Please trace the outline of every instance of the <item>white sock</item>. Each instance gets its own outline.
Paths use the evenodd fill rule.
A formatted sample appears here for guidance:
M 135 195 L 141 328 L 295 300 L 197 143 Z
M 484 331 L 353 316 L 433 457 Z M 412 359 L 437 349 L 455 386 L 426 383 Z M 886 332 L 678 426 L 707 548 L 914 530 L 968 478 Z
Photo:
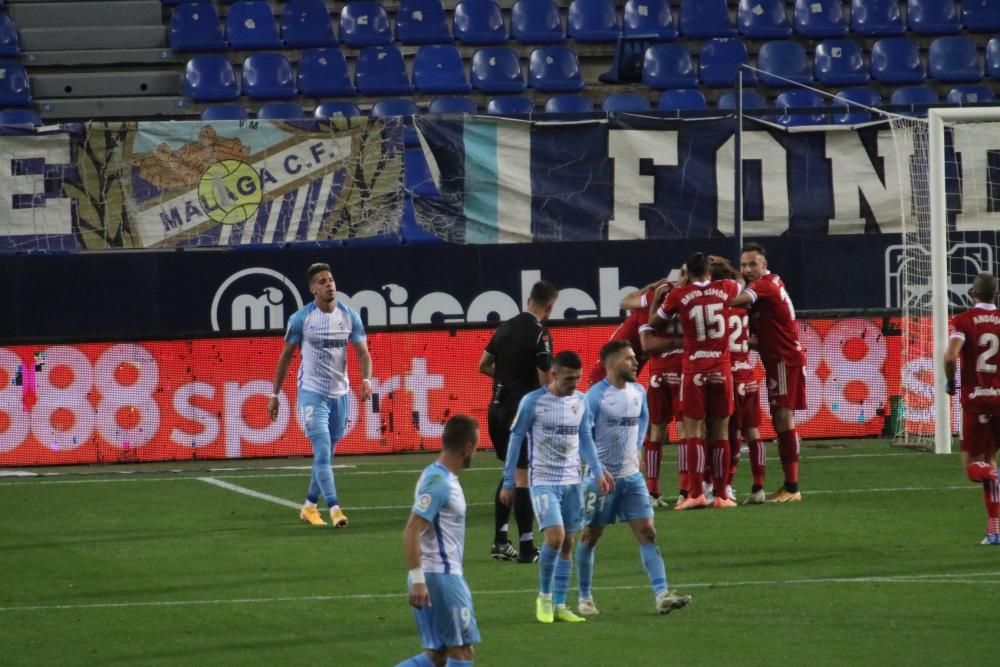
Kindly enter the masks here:
M 306 508 L 316 508 L 317 504 L 308 500 L 306 500 L 304 504 L 305 509 Z

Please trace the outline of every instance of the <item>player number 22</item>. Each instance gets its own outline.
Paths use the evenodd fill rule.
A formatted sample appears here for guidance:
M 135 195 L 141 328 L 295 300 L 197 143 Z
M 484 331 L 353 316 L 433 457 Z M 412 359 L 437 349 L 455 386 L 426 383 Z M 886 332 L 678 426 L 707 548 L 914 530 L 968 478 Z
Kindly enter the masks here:
M 978 346 L 985 349 L 977 356 L 976 371 L 986 373 L 993 373 L 997 372 L 997 363 L 990 363 L 1000 349 L 1000 339 L 996 334 L 990 333 L 985 333 L 980 335 L 978 342 Z
M 725 335 L 726 321 L 722 311 L 724 304 L 720 303 L 714 303 L 705 305 L 696 305 L 689 311 L 689 318 L 695 322 L 697 341 L 704 341 L 708 339 L 720 339 Z

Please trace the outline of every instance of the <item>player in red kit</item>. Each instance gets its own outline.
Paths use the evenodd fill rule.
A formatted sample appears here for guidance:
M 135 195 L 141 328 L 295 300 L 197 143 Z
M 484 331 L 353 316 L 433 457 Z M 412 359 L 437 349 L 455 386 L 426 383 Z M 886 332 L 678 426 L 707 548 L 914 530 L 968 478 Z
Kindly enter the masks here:
M 631 312 L 612 335 L 609 341 L 622 340 L 628 340 L 636 354 L 639 364 L 637 373 L 641 371 L 649 357 L 642 350 L 639 330 L 641 326 L 648 322 L 649 300 L 653 298 L 656 288 L 664 281 L 651 284 L 624 297 L 620 303 L 620 308 Z M 607 373 L 599 359 L 592 368 L 589 375 L 590 386 L 603 379 Z
M 682 325 L 684 333 L 683 374 L 681 388 L 681 400 L 687 446 L 689 497 L 675 507 L 678 511 L 708 506 L 702 486 L 705 465 L 707 438 L 712 453 L 715 497 L 713 508 L 735 507 L 736 503 L 726 497 L 725 489 L 730 456 L 728 436 L 728 421 L 733 409 L 732 378 L 729 351 L 729 327 L 724 312 L 727 303 L 738 295 L 741 287 L 733 280 L 710 281 L 710 266 L 704 253 L 694 253 L 686 264 L 688 283 L 670 291 L 663 304 L 650 318 L 650 326 L 660 326 L 676 314 Z
M 975 303 L 972 309 L 955 316 L 951 321 L 949 341 L 944 361 L 948 395 L 956 391 L 954 379 L 957 361 L 961 358 L 961 448 L 962 464 L 970 481 L 982 484 L 988 519 L 986 536 L 980 544 L 1000 546 L 1000 486 L 998 482 L 997 453 L 1000 440 L 1000 314 L 994 304 L 998 287 L 997 278 L 989 273 L 980 273 L 974 280 L 970 293 Z
M 743 245 L 740 262 L 741 270 L 747 283 L 743 292 L 728 305 L 732 307 L 750 306 L 750 329 L 757 334 L 758 351 L 765 370 L 769 405 L 773 425 L 779 439 L 779 453 L 785 478 L 783 487 L 765 497 L 767 502 L 801 502 L 798 473 L 800 443 L 795 428 L 795 410 L 806 409 L 806 392 L 804 374 L 805 356 L 799 341 L 794 307 L 779 275 L 769 272 L 764 248 L 755 242 Z

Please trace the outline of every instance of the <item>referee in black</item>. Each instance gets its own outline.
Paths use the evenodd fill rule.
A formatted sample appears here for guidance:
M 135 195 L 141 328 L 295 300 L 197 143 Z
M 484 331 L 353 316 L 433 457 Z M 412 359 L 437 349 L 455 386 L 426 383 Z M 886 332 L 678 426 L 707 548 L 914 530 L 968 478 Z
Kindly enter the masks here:
M 488 431 L 498 459 L 506 461 L 510 430 L 523 396 L 547 383 L 552 361 L 552 338 L 542 323 L 550 316 L 559 292 L 551 282 L 543 280 L 533 284 L 529 297 L 526 311 L 500 325 L 495 331 L 480 360 L 479 371 L 493 378 L 493 391 L 488 413 Z M 508 537 L 510 507 L 499 500 L 502 481 L 498 484 L 495 500 L 495 539 L 491 551 L 492 558 L 500 560 L 518 560 L 523 563 L 534 563 L 539 557 L 533 541 L 533 510 L 528 484 L 528 447 L 522 447 L 516 468 L 514 511 L 519 532 L 520 554 L 512 545 Z

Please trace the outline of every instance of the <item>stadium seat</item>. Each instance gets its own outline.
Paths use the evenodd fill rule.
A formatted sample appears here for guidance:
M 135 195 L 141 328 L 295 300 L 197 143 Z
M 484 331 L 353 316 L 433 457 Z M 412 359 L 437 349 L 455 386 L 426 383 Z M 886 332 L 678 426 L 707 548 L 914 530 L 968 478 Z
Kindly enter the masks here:
M 702 92 L 697 89 L 675 89 L 664 91 L 660 96 L 656 109 L 662 111 L 676 111 L 703 110 L 707 108 L 707 102 Z
M 814 54 L 814 76 L 820 82 L 829 86 L 848 86 L 863 85 L 869 81 L 869 75 L 860 44 L 850 39 L 829 39 L 821 42 L 817 45 Z
M 358 106 L 352 102 L 340 101 L 331 101 L 317 105 L 314 111 L 314 117 L 317 119 L 325 119 L 338 116 L 347 117 L 356 117 L 361 115 Z
M 925 73 L 919 55 L 916 43 L 905 37 L 880 39 L 872 46 L 870 60 L 871 76 L 875 80 L 885 84 L 899 84 L 920 83 L 925 80 Z
M 430 113 L 446 113 L 469 114 L 475 114 L 479 111 L 475 101 L 465 97 L 457 96 L 448 96 L 434 99 L 430 104 L 428 109 Z
M 980 33 L 1000 32 L 1000 4 L 993 0 L 962 0 L 962 22 L 967 32 Z
M 392 43 L 393 37 L 390 27 L 388 15 L 381 3 L 372 1 L 356 1 L 347 3 L 341 11 L 339 36 L 342 43 L 353 48 L 361 48 L 369 46 L 387 45 Z
M 284 6 L 281 21 L 281 36 L 287 47 L 292 48 L 302 48 L 336 46 L 338 42 L 334 34 L 332 24 L 326 5 L 323 0 L 288 0 Z
M 558 44 L 564 42 L 565 34 L 558 9 L 552 0 L 519 0 L 512 6 L 511 13 L 510 34 L 511 38 L 525 44 Z
M 851 32 L 866 36 L 887 36 L 902 35 L 906 30 L 897 0 L 852 0 L 851 17 Z
M 257 53 L 247 57 L 244 61 L 242 67 L 242 93 L 253 99 L 263 100 L 270 99 L 290 99 L 298 94 L 295 85 L 295 75 L 289 62 L 285 56 L 277 53 Z
M 775 101 L 775 109 L 784 109 L 785 113 L 776 117 L 776 122 L 784 126 L 819 125 L 828 123 L 824 114 L 814 114 L 798 112 L 788 113 L 787 108 L 824 107 L 824 99 L 820 94 L 807 90 L 790 90 L 780 93 Z
M 568 36 L 578 42 L 585 43 L 597 43 L 616 42 L 620 33 L 620 25 L 613 0 L 573 0 L 568 11 L 567 30 Z
M 227 47 L 219 17 L 214 5 L 210 1 L 191 2 L 178 5 L 173 11 L 170 22 L 169 41 L 171 48 L 176 51 L 206 51 L 225 50 Z
M 220 104 L 207 106 L 200 114 L 200 120 L 205 121 L 246 120 L 250 117 L 247 110 L 238 104 Z
M 699 57 L 699 68 L 698 77 L 702 84 L 709 87 L 733 87 L 737 84 L 740 65 L 749 65 L 750 59 L 745 43 L 740 38 L 715 38 L 707 41 L 703 44 Z M 756 86 L 757 80 L 756 75 L 752 70 L 744 69 L 743 74 L 744 85 Z
M 890 104 L 900 106 L 904 105 L 919 106 L 938 104 L 940 101 L 936 92 L 932 89 L 926 86 L 911 86 L 899 88 L 894 90 L 890 98 Z M 918 111 L 915 115 L 923 115 L 926 111 Z
M 16 26 L 14 22 L 8 14 L 0 12 L 0 56 L 6 57 L 15 56 L 20 52 L 18 34 Z
M 396 39 L 405 45 L 415 45 L 445 43 L 452 43 L 453 39 L 449 30 L 444 8 L 441 0 L 402 0 L 395 16 L 396 22 Z
M 519 57 L 515 51 L 507 47 L 486 47 L 475 52 L 472 59 L 471 70 L 472 85 L 475 89 L 485 93 L 498 94 L 515 94 L 523 92 L 525 88 L 525 81 L 521 70 Z
M 796 0 L 794 12 L 794 23 L 795 31 L 798 35 L 809 38 L 817 38 L 840 37 L 846 35 L 848 31 L 847 21 L 842 0 Z
M 696 87 L 698 82 L 692 59 L 687 47 L 682 43 L 665 43 L 655 45 L 646 50 L 643 66 L 642 79 L 647 86 L 659 90 L 670 88 L 685 88 Z
M 490 98 L 487 108 L 487 114 L 492 115 L 523 114 L 531 114 L 534 110 L 534 104 L 531 99 L 518 95 L 505 95 L 496 97 Z
M 226 17 L 226 38 L 231 49 L 240 50 L 275 49 L 281 48 L 283 44 L 278 33 L 278 26 L 269 4 L 266 0 L 240 0 L 229 7 L 229 11 Z
M 503 18 L 499 5 L 492 0 L 463 0 L 456 5 L 453 16 L 453 32 L 455 39 L 462 43 L 474 45 L 493 45 L 506 43 L 507 39 Z
M 953 88 L 947 94 L 946 100 L 947 104 L 960 105 L 979 104 L 996 102 L 995 94 L 987 87 L 983 85 L 966 85 Z
M 413 85 L 416 92 L 434 94 L 467 93 L 471 91 L 471 87 L 466 78 L 464 61 L 459 51 L 453 44 L 425 45 L 420 47 L 413 61 Z
M 407 148 L 404 154 L 404 186 L 406 190 L 418 196 L 427 197 L 439 197 L 440 194 L 436 188 L 425 158 L 421 148 Z
M 870 107 L 879 107 L 882 103 L 881 95 L 877 91 L 870 88 L 853 88 L 838 92 L 836 97 L 846 102 L 852 102 Z M 872 121 L 872 113 L 856 106 L 844 105 L 844 112 L 833 115 L 831 119 L 833 124 L 850 125 Z M 837 106 L 837 102 L 833 101 L 833 106 Z
M 681 0 L 679 16 L 679 32 L 687 39 L 696 39 L 736 37 L 738 32 L 730 16 L 726 0 Z
M 566 114 L 575 113 L 592 113 L 594 110 L 593 104 L 586 96 L 578 94 L 566 94 L 552 96 L 545 104 L 545 112 Z
M 995 80 L 1000 79 L 1000 37 L 994 37 L 987 43 L 984 54 L 986 75 Z
M 974 83 L 980 81 L 983 77 L 983 69 L 979 62 L 979 57 L 975 42 L 963 36 L 945 36 L 934 39 L 929 46 L 928 55 L 928 77 L 938 81 L 952 83 Z
M 547 92 L 573 92 L 580 91 L 584 85 L 581 73 L 579 60 L 575 52 L 567 47 L 557 46 L 536 48 L 531 54 L 529 62 L 528 87 Z
M 742 96 L 744 109 L 767 108 L 767 101 L 761 94 L 753 90 L 747 90 L 745 89 Z M 718 109 L 735 110 L 738 108 L 737 99 L 737 91 L 728 91 L 720 96 L 717 103 Z
M 760 83 L 775 87 L 788 87 L 794 84 L 782 79 L 786 79 L 798 84 L 809 84 L 813 81 L 808 57 L 802 44 L 798 41 L 784 40 L 776 40 L 763 43 L 758 53 L 758 68 L 764 72 L 759 74 Z
M 674 40 L 678 34 L 670 6 L 669 0 L 630 0 L 625 4 L 623 27 L 624 36 L 645 35 L 655 35 L 661 40 Z
M 368 46 L 361 50 L 356 61 L 355 72 L 355 86 L 359 93 L 366 95 L 389 95 L 412 94 L 413 90 L 408 78 L 406 66 L 401 52 L 395 46 Z
M 269 120 L 296 120 L 306 118 L 302 108 L 299 104 L 292 102 L 270 102 L 261 106 L 257 113 L 257 118 Z
M 961 31 L 961 25 L 960 16 L 957 5 L 953 0 L 908 0 L 907 15 L 907 25 L 910 30 L 918 34 L 955 34 Z
M 226 56 L 214 54 L 205 54 L 192 57 L 186 65 L 184 83 L 184 95 L 197 102 L 233 101 L 239 98 L 240 92 L 233 67 Z M 10 79 L 9 75 L 3 78 L 4 84 Z
M 634 112 L 651 111 L 652 109 L 650 102 L 644 95 L 637 93 L 616 93 L 607 96 L 601 104 L 602 111 L 609 112 Z
M 419 114 L 419 109 L 412 99 L 383 99 L 372 106 L 369 116 L 373 118 L 392 116 L 403 117 L 405 122 L 404 137 L 404 146 L 409 147 L 419 146 L 419 139 L 412 125 L 412 116 Z
M 29 109 L 5 109 L 0 112 L 0 125 L 24 125 L 39 126 L 43 125 L 41 118 L 33 111 Z
M 737 12 L 737 26 L 740 34 L 752 39 L 776 39 L 789 37 L 792 33 L 792 26 L 788 19 L 784 0 L 740 0 Z
M 356 92 L 350 80 L 347 65 L 342 50 L 335 48 L 314 48 L 303 51 L 298 67 L 297 87 L 303 96 L 312 98 L 354 96 Z

